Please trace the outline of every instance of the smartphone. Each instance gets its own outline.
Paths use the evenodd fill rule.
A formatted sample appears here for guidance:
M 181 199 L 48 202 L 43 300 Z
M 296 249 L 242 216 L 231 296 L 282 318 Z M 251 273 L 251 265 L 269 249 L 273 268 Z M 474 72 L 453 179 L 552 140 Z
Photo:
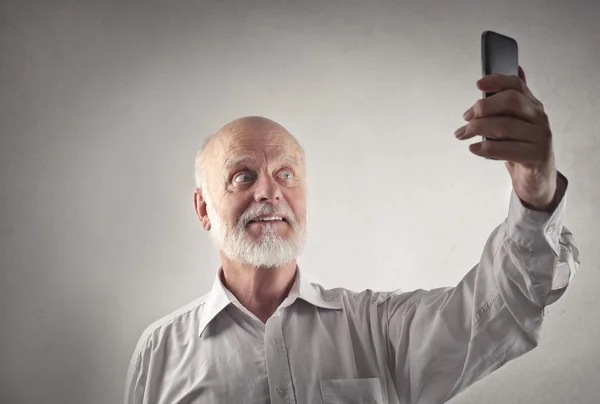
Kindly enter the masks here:
M 482 75 L 484 76 L 489 74 L 498 73 L 506 75 L 514 75 L 518 76 L 518 46 L 516 40 L 510 37 L 491 31 L 484 31 L 481 36 Z M 485 98 L 493 96 L 496 93 L 489 93 L 483 92 L 481 97 Z M 483 140 L 496 140 L 482 137 Z

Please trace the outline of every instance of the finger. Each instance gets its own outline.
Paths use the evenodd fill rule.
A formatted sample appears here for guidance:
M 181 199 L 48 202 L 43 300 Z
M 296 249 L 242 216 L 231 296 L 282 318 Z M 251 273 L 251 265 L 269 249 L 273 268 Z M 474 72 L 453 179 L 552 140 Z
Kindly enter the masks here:
M 544 110 L 543 105 L 533 94 L 528 87 L 525 81 L 521 78 L 513 75 L 511 76 L 495 73 L 483 77 L 476 82 L 478 88 L 482 91 L 488 93 L 497 93 L 506 90 L 514 90 L 523 94 L 541 109 Z M 524 70 L 523 72 L 523 78 L 524 76 Z
M 489 158 L 527 165 L 534 165 L 545 160 L 545 153 L 544 148 L 534 144 L 515 141 L 496 142 L 484 141 L 478 143 L 470 144 L 469 149 L 472 153 L 481 157 Z
M 489 93 L 496 93 L 502 91 L 511 89 L 527 95 L 527 87 L 524 81 L 517 76 L 511 75 L 511 76 L 495 73 L 494 74 L 490 74 L 483 77 L 477 81 L 477 87 L 482 91 Z
M 546 115 L 542 109 L 529 98 L 517 91 L 511 89 L 499 92 L 489 97 L 480 99 L 471 107 L 472 111 L 465 112 L 465 119 L 470 120 L 476 118 L 482 118 L 492 116 L 511 116 L 533 124 L 544 125 L 548 125 L 548 120 Z
M 523 68 L 519 65 L 518 68 L 518 76 L 526 85 L 527 81 L 526 80 L 526 76 Z
M 456 136 L 461 140 L 466 140 L 477 136 L 481 136 L 496 140 L 501 140 L 516 141 L 535 144 L 545 144 L 549 138 L 549 129 L 536 125 L 531 124 L 516 118 L 504 116 L 495 116 L 471 120 L 472 121 L 458 130 Z

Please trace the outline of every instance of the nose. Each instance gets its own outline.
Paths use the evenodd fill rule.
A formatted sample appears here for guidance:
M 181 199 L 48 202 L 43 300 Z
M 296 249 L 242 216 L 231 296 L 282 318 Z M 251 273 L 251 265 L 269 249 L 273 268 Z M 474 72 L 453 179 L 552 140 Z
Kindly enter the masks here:
M 254 197 L 256 202 L 269 202 L 273 204 L 277 204 L 281 201 L 282 197 L 280 186 L 275 179 L 270 176 L 266 175 L 261 175 L 255 184 L 255 192 Z

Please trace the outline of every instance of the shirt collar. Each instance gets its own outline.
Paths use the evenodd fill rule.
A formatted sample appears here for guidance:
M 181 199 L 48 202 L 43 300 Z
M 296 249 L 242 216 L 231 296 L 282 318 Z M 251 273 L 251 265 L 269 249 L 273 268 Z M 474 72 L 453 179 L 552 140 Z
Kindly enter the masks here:
M 294 283 L 288 295 L 282 303 L 280 307 L 287 307 L 294 303 L 299 298 L 315 306 L 326 309 L 333 309 L 337 310 L 342 309 L 342 304 L 340 294 L 337 290 L 326 290 L 319 285 L 313 284 L 302 274 L 298 266 Z M 221 267 L 217 273 L 211 289 L 204 304 L 200 319 L 198 336 L 200 337 L 210 322 L 224 309 L 230 304 L 239 304 L 234 295 L 223 285 L 221 277 L 222 269 Z

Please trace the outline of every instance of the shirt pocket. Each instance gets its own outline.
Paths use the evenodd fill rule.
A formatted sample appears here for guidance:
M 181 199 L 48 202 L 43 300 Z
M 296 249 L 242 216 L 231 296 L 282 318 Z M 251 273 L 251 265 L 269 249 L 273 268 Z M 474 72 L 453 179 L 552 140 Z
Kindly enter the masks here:
M 326 404 L 383 404 L 382 392 L 379 378 L 362 378 L 360 379 L 335 379 L 321 380 L 320 384 L 323 403 Z

